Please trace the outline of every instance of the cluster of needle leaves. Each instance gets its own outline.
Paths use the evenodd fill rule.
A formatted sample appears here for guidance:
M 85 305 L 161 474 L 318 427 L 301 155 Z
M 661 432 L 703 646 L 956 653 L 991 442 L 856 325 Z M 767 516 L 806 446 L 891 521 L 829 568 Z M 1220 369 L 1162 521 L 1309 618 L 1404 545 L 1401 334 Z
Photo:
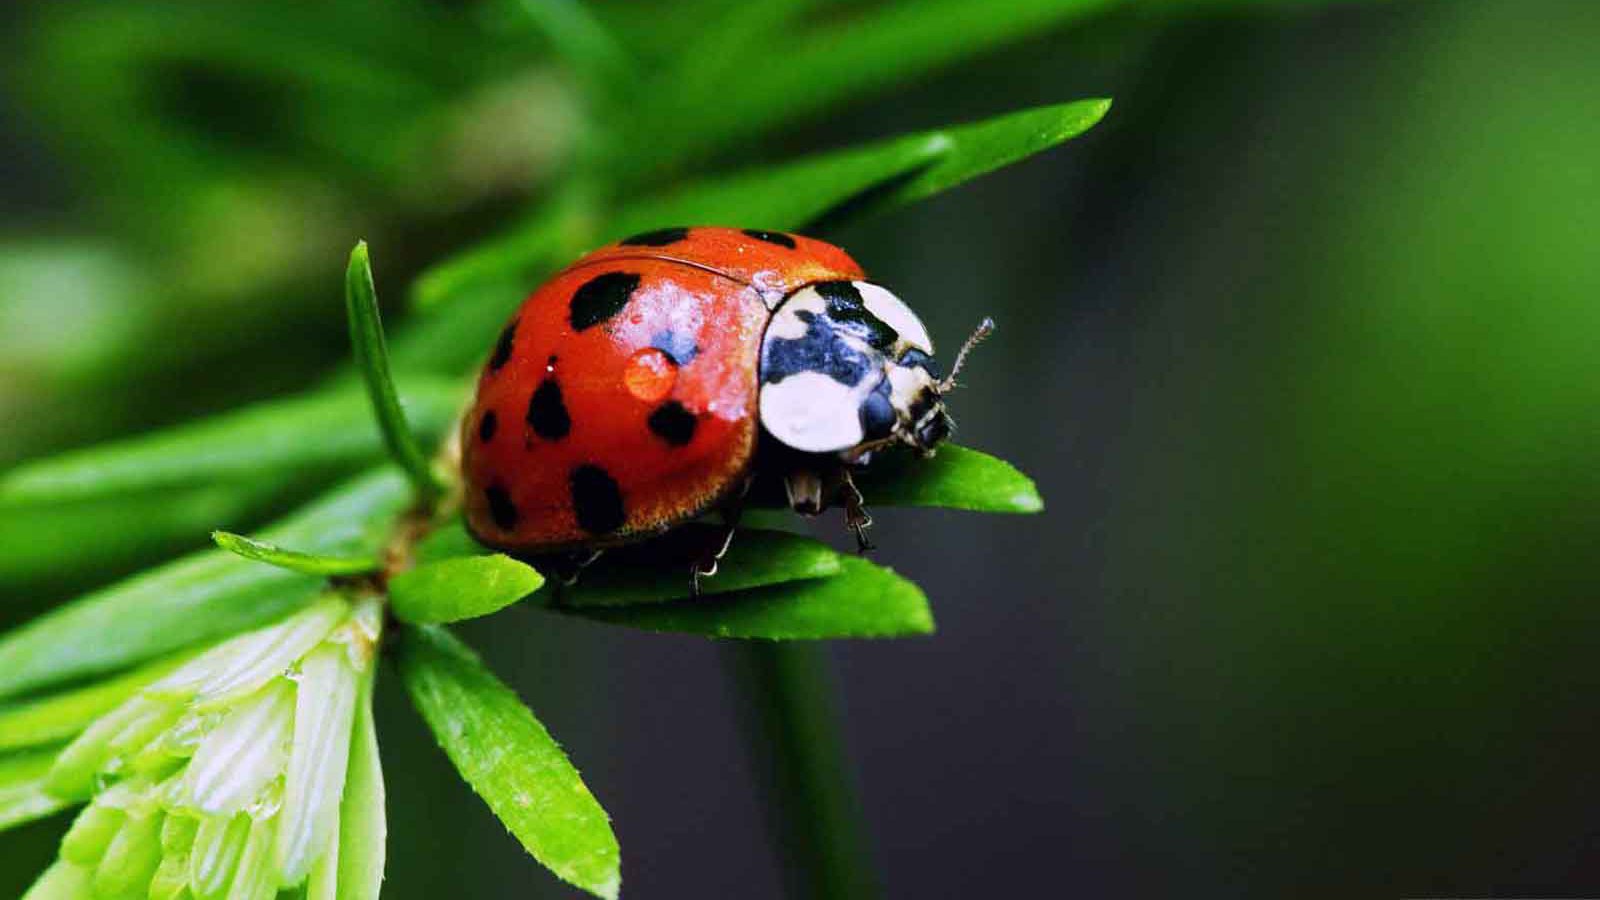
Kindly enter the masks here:
M 62 748 L 108 712 L 205 647 L 293 615 L 332 591 L 380 592 L 391 620 L 381 644 L 420 713 L 462 776 L 532 855 L 564 880 L 601 896 L 615 896 L 620 886 L 619 852 L 607 815 L 534 714 L 446 626 L 518 603 L 625 627 L 735 639 L 786 640 L 905 636 L 931 633 L 934 619 L 922 590 L 891 570 L 753 516 L 763 527 L 744 529 L 702 597 L 690 598 L 684 567 L 600 562 L 575 587 L 558 592 L 529 564 L 475 545 L 452 509 L 457 475 L 436 462 L 470 390 L 470 376 L 508 312 L 544 277 L 581 251 L 628 233 L 679 224 L 718 224 L 821 234 L 841 223 L 915 202 L 1080 135 L 1106 114 L 1108 100 L 1086 100 L 1005 113 L 992 118 L 718 175 L 682 176 L 711 153 L 832 105 L 878 82 L 896 80 L 1104 5 L 1062 0 L 1017 3 L 1011 16 L 981 15 L 965 0 L 880 6 L 853 23 L 848 42 L 814 36 L 749 69 L 746 48 L 768 41 L 807 3 L 747 4 L 713 36 L 686 37 L 675 56 L 654 30 L 620 35 L 568 3 L 520 5 L 583 85 L 599 125 L 582 144 L 564 183 L 507 230 L 431 267 L 411 285 L 408 322 L 385 342 L 365 244 L 351 254 L 345 288 L 356 366 L 320 387 L 141 436 L 27 462 L 0 476 L 0 511 L 7 519 L 59 524 L 62 547 L 35 540 L 40 565 L 83 566 L 71 538 L 138 518 L 150 539 L 175 538 L 268 498 L 322 485 L 319 496 L 248 535 L 216 532 L 216 547 L 182 556 L 66 602 L 0 636 L 0 829 L 47 816 L 84 799 L 52 793 L 48 776 Z M 948 446 L 931 460 L 885 457 L 857 480 L 872 505 L 941 506 L 981 512 L 1030 514 L 1042 507 L 1031 481 L 1008 464 L 971 448 Z M 357 879 L 337 894 L 350 900 L 376 895 L 377 880 Z M 382 870 L 383 841 L 365 840 L 366 871 Z M 382 822 L 382 790 L 368 791 L 362 816 Z M 651 90 L 637 90 L 649 68 Z

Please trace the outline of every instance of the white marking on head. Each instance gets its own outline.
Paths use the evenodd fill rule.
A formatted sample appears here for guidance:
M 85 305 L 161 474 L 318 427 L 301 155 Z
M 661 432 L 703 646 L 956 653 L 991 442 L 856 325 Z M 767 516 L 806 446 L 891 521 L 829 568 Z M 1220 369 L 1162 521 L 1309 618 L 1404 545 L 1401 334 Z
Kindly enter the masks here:
M 897 365 L 892 365 L 887 369 L 891 385 L 890 400 L 895 409 L 904 416 L 921 394 L 930 389 L 936 384 L 930 375 L 920 367 Z
M 794 374 L 761 388 L 759 398 L 760 419 L 767 431 L 786 445 L 803 452 L 822 453 L 842 451 L 859 444 L 864 436 L 859 413 L 860 403 L 878 379 L 865 379 L 867 389 L 847 386 L 822 373 L 809 371 Z
M 795 340 L 805 337 L 808 331 L 808 323 L 799 316 L 800 311 L 810 312 L 814 316 L 822 316 L 826 310 L 826 302 L 813 287 L 809 286 L 794 293 L 778 310 L 773 316 L 767 328 L 764 340 L 775 338 Z
M 888 290 L 878 285 L 863 281 L 855 281 L 854 285 L 861 294 L 866 310 L 897 332 L 903 343 L 931 355 L 934 351 L 931 338 L 925 326 L 906 304 Z

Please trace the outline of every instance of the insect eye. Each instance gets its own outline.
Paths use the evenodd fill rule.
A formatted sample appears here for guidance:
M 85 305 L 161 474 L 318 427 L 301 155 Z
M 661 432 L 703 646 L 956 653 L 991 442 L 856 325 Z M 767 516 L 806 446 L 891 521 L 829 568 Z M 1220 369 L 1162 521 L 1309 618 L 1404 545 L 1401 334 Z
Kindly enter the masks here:
M 936 380 L 940 377 L 937 364 L 933 357 L 924 351 L 911 347 L 902 353 L 897 361 L 900 366 L 921 368 Z

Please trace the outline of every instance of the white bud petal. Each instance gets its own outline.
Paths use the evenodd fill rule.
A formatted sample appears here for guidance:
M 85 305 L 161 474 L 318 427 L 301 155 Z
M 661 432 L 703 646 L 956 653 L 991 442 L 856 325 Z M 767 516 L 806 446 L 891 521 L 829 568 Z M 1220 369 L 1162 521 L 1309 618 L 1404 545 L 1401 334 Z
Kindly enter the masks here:
M 34 883 L 23 897 L 23 900 L 81 900 L 81 898 L 93 896 L 92 879 L 92 871 L 66 861 L 58 861 L 43 873 Z
M 164 855 L 147 891 L 148 900 L 178 900 L 192 896 L 188 890 L 189 878 L 189 857 L 186 853 L 182 855 Z
M 289 739 L 294 707 L 294 689 L 289 681 L 280 679 L 240 705 L 202 742 L 190 763 L 185 778 L 185 787 L 173 801 L 176 805 L 212 815 L 230 814 L 244 808 L 282 771 Z
M 120 829 L 125 818 L 121 810 L 98 803 L 91 803 L 76 817 L 61 843 L 60 854 L 63 859 L 91 869 L 98 864 L 108 845 Z
M 305 892 L 305 900 L 338 900 L 339 840 L 339 830 L 335 829 L 322 853 L 318 857 L 310 872 Z
M 225 895 L 232 875 L 242 854 L 252 826 L 252 820 L 242 813 L 229 817 L 209 817 L 202 820 L 198 829 L 191 852 L 189 877 L 191 890 L 198 900 L 211 900 Z
M 110 744 L 130 724 L 165 704 L 142 696 L 136 695 L 95 721 L 59 754 L 47 777 L 47 789 L 52 793 L 65 798 L 87 798 L 93 790 L 95 776 L 112 755 Z
M 277 674 L 336 625 L 347 610 L 347 605 L 337 598 L 327 597 L 279 622 L 229 639 L 181 666 L 145 690 L 146 695 L 188 699 L 202 691 L 214 698 L 226 684 L 230 693 L 248 692 L 254 686 Z M 271 668 L 288 638 L 304 629 L 315 631 L 318 623 L 327 623 L 322 633 L 312 637 L 275 669 Z M 253 673 L 265 661 L 267 673 L 252 681 Z
M 348 613 L 348 604 L 339 598 L 327 598 L 270 629 L 252 636 L 263 638 L 244 647 L 211 679 L 200 687 L 195 703 L 202 707 L 226 702 L 231 699 L 251 692 L 270 679 L 284 673 L 302 656 L 326 637 Z
M 272 863 L 275 819 L 254 821 L 237 864 L 226 900 L 272 900 L 277 893 L 278 881 Z
M 296 884 L 306 877 L 318 852 L 324 848 L 336 828 L 348 760 L 358 678 L 344 646 L 328 642 L 308 655 L 302 664 L 296 702 L 294 738 L 286 772 L 282 812 L 276 852 L 276 867 L 284 884 Z
M 155 811 L 136 815 L 130 813 L 106 849 L 95 872 L 93 884 L 97 895 L 105 898 L 137 897 L 145 895 L 161 860 L 161 851 L 159 837 L 163 816 Z

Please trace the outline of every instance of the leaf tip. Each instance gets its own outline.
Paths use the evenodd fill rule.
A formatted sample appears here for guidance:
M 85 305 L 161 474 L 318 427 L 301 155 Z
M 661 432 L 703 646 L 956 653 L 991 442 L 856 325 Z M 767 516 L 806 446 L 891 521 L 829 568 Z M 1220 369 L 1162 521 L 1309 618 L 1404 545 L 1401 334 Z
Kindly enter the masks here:
M 1018 490 L 1009 501 L 1016 512 L 1029 514 L 1042 512 L 1044 508 L 1044 503 L 1041 495 L 1030 486 L 1027 490 Z
M 618 900 L 620 893 L 621 882 L 620 873 L 613 872 L 607 879 L 587 887 L 590 892 L 606 900 Z

